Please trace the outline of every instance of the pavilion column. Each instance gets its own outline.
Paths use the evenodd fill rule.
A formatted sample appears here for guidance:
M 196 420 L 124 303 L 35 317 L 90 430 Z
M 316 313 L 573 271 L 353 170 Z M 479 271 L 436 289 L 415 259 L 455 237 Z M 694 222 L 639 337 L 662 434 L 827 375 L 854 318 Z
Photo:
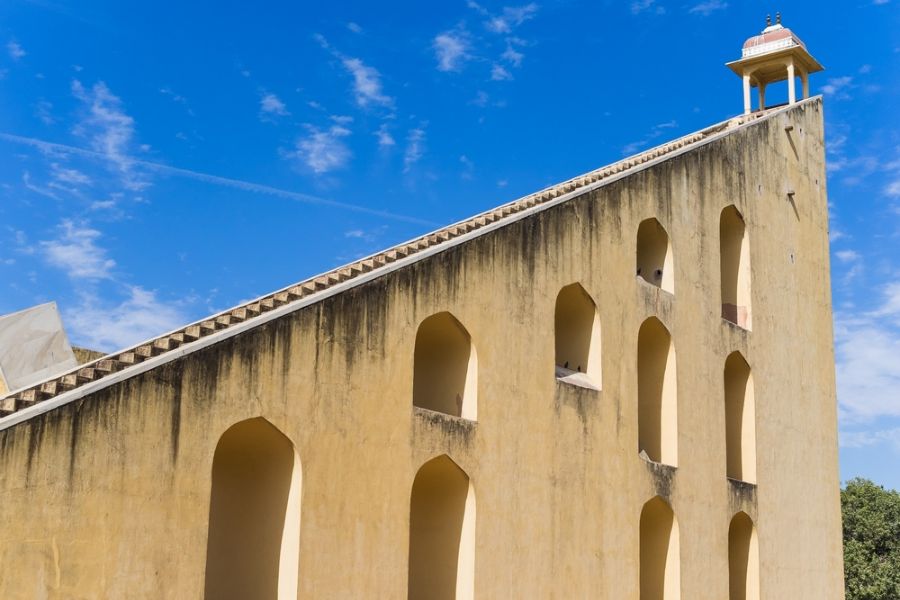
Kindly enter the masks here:
M 759 110 L 765 110 L 765 98 L 766 84 L 761 82 L 760 82 L 758 86 L 758 94 Z
M 744 114 L 749 114 L 751 111 L 750 75 L 748 73 L 744 73 L 743 78 Z
M 802 85 L 802 98 L 806 100 L 809 96 L 809 91 L 808 72 L 805 70 L 801 70 L 800 73 Z
M 792 58 L 787 64 L 788 93 L 789 97 L 789 104 L 794 104 L 796 101 L 795 68 Z

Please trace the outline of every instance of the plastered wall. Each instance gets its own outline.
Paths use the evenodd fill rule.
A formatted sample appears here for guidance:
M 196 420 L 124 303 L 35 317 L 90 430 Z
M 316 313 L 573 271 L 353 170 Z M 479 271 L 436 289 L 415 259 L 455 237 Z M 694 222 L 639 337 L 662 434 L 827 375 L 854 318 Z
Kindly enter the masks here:
M 407 595 L 410 494 L 416 471 L 430 459 L 446 453 L 468 475 L 476 500 L 474 589 L 476 598 L 639 598 L 639 521 L 643 505 L 657 494 L 671 506 L 678 524 L 681 598 L 728 598 L 729 525 L 736 512 L 745 511 L 757 527 L 761 598 L 841 598 L 843 594 L 822 107 L 816 99 L 515 223 L 0 432 L 0 598 L 199 598 L 203 596 L 213 455 L 222 432 L 241 420 L 263 416 L 294 443 L 303 472 L 298 594 L 299 598 L 403 598 Z M 477 422 L 413 408 L 413 359 L 417 326 L 426 317 L 447 310 L 466 328 L 477 351 Z M 655 315 L 671 333 L 677 360 L 677 469 L 649 463 L 638 456 L 637 339 L 641 322 Z M 556 382 L 553 310 L 559 290 L 578 281 L 597 305 L 602 327 L 602 391 Z M 755 486 L 726 479 L 724 359 L 736 349 L 747 359 L 754 380 L 757 462 Z M 733 203 L 746 219 L 751 257 L 753 332 L 746 331 L 720 318 L 719 213 Z M 655 217 L 669 234 L 673 255 L 675 296 L 635 276 L 637 225 Z

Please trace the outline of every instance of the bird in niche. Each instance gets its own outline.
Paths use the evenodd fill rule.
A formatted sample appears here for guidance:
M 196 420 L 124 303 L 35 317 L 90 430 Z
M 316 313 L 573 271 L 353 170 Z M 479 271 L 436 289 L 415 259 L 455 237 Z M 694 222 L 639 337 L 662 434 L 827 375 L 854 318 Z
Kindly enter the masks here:
M 568 369 L 569 365 L 568 361 L 565 361 L 564 365 L 562 366 L 567 369 Z

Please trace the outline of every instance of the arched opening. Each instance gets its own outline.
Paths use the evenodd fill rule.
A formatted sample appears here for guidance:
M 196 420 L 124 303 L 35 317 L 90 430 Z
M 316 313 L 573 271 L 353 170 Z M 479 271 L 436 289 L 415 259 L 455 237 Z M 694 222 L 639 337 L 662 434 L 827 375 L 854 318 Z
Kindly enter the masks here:
M 557 377 L 565 378 L 578 373 L 584 373 L 589 381 L 595 386 L 599 388 L 601 384 L 600 320 L 596 305 L 590 296 L 579 283 L 574 283 L 563 288 L 557 296 L 555 311 L 555 360 Z
M 250 598 L 288 600 L 297 598 L 300 527 L 301 466 L 292 442 L 265 419 L 255 418 L 232 425 L 221 437 L 216 448 L 213 461 L 205 587 L 205 598 L 212 600 L 239 600 Z
M 725 412 L 726 420 L 726 450 L 727 476 L 733 479 L 756 483 L 755 413 L 753 382 L 750 367 L 739 352 L 734 352 L 726 358 L 724 373 Z
M 758 546 L 756 531 L 752 521 L 746 513 L 740 512 L 733 517 L 730 525 L 728 537 L 729 545 L 729 600 L 759 600 L 759 569 Z
M 722 210 L 720 221 L 720 271 L 722 314 L 723 318 L 747 330 L 751 330 L 751 283 L 749 242 L 743 217 L 733 205 Z
M 674 294 L 674 263 L 671 245 L 668 234 L 658 220 L 651 218 L 641 222 L 638 229 L 636 274 L 648 282 L 666 291 Z
M 676 600 L 680 598 L 680 567 L 678 526 L 673 511 L 665 501 L 657 496 L 646 503 L 642 510 L 640 520 L 640 600 Z
M 652 461 L 667 464 L 673 466 L 677 466 L 677 391 L 675 350 L 669 332 L 658 319 L 651 317 L 644 321 L 640 329 L 638 339 L 638 365 L 639 451 L 643 453 Z
M 447 311 L 427 317 L 419 327 L 416 338 L 414 361 L 413 406 L 472 420 L 477 417 L 477 355 L 469 334 L 460 322 Z
M 443 455 L 429 461 L 419 469 L 412 487 L 410 515 L 408 593 L 409 600 L 442 600 L 469 599 L 474 597 L 475 505 L 474 489 L 466 473 L 447 456 Z

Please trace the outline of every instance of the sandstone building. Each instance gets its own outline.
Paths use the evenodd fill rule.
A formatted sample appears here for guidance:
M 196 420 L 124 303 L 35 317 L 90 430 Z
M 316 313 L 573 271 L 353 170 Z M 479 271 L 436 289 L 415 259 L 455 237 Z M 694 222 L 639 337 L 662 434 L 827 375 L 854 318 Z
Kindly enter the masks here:
M 818 96 L 744 114 L 141 344 L 17 389 L 0 399 L 0 598 L 275 599 L 279 598 L 840 599 L 843 595 L 822 103 Z M 752 45 L 754 62 L 736 65 L 747 86 L 764 86 L 782 77 L 771 63 L 808 65 L 801 42 L 778 24 Z

